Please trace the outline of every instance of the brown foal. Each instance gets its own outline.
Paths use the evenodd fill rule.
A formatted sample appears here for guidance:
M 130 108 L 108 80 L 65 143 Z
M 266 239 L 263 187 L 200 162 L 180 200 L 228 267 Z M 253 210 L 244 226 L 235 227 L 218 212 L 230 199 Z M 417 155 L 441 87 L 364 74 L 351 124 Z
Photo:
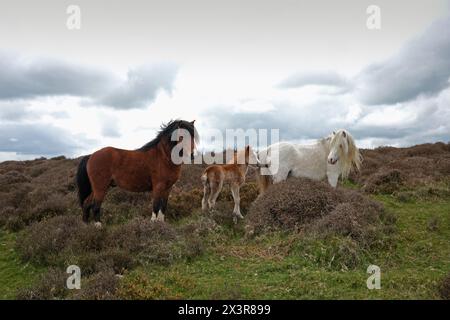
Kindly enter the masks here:
M 222 189 L 224 182 L 229 183 L 234 201 L 233 219 L 234 223 L 237 223 L 238 218 L 243 219 L 243 217 L 240 211 L 240 200 L 239 191 L 241 186 L 245 183 L 245 179 L 248 168 L 248 165 L 259 165 L 259 161 L 256 154 L 249 145 L 243 150 L 234 152 L 233 159 L 226 164 L 222 165 L 212 165 L 207 167 L 202 174 L 201 179 L 204 189 L 204 195 L 202 201 L 202 210 L 213 210 L 218 196 Z

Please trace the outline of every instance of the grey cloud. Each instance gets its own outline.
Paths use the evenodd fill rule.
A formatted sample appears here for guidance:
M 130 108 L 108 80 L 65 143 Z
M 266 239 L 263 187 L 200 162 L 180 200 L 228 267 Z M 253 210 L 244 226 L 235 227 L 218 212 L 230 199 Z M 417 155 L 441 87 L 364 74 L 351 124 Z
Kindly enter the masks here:
M 309 85 L 334 86 L 338 88 L 345 89 L 349 89 L 351 86 L 351 82 L 344 77 L 335 72 L 328 72 L 304 73 L 293 74 L 281 82 L 278 86 L 280 88 L 297 88 Z
M 144 66 L 140 68 L 131 70 L 128 72 L 126 81 L 120 84 L 103 97 L 97 100 L 101 104 L 114 107 L 119 109 L 138 108 L 146 107 L 148 103 L 154 101 L 159 90 L 165 90 L 170 93 L 177 73 L 177 67 L 172 64 L 159 64 L 161 65 L 149 66 Z
M 392 145 L 416 144 L 426 142 L 443 141 L 447 143 L 450 139 L 450 107 L 450 87 L 437 96 L 417 99 L 406 103 L 395 106 L 396 110 L 392 110 L 389 105 L 375 109 L 370 106 L 362 106 L 356 116 L 347 117 L 351 111 L 345 100 L 338 96 L 336 99 L 322 99 L 313 104 L 301 106 L 295 106 L 289 103 L 273 103 L 274 109 L 266 113 L 243 112 L 230 112 L 230 107 L 212 108 L 203 115 L 211 127 L 223 130 L 240 128 L 245 129 L 273 128 L 280 129 L 280 139 L 291 141 L 306 139 L 316 139 L 322 137 L 339 128 L 347 128 L 358 141 L 375 141 Z M 388 122 L 382 119 L 397 116 L 397 121 Z M 375 122 L 373 119 L 376 112 Z
M 25 104 L 21 102 L 17 101 L 7 101 L 1 102 L 0 100 L 0 120 L 7 121 L 20 121 L 28 119 L 32 117 L 39 117 L 33 112 L 29 111 Z
M 345 106 L 338 101 L 326 100 L 324 99 L 313 104 L 302 106 L 296 106 L 285 102 L 274 103 L 275 109 L 263 113 L 247 112 L 230 112 L 227 106 L 212 108 L 204 114 L 208 121 L 211 127 L 220 129 L 224 131 L 227 129 L 258 129 L 262 128 L 271 129 L 280 129 L 280 139 L 284 140 L 313 139 L 325 136 L 334 130 L 342 126 L 343 122 L 339 120 L 339 116 L 344 117 L 348 110 Z
M 61 61 L 43 58 L 32 58 L 19 56 L 6 53 L 0 53 L 0 68 L 2 71 L 0 74 L 0 99 L 25 99 L 40 96 L 70 95 L 77 96 L 85 96 L 93 94 L 97 92 L 106 90 L 111 84 L 111 74 L 103 71 L 92 69 L 77 65 L 72 65 Z
M 78 136 L 76 137 L 62 129 L 48 124 L 11 124 L 7 123 L 0 126 L 0 152 L 15 152 L 24 155 L 35 155 L 52 156 L 64 154 L 65 155 L 74 155 L 83 147 L 82 144 L 93 143 L 93 142 Z
M 399 52 L 395 54 L 387 60 L 369 65 L 358 73 L 353 79 L 348 79 L 334 72 L 310 73 L 298 73 L 290 76 L 279 84 L 278 88 L 298 88 L 309 85 L 319 85 L 332 86 L 343 89 L 338 93 L 352 92 L 363 104 L 372 105 L 394 104 L 411 100 L 421 95 L 432 95 L 440 92 L 449 86 L 450 74 L 450 15 L 435 22 L 421 35 L 413 39 L 401 48 Z
M 393 104 L 413 99 L 421 95 L 428 95 L 437 93 L 449 86 L 450 68 L 450 16 L 447 17 L 437 21 L 430 26 L 421 36 L 415 38 L 402 48 L 399 53 L 384 62 L 373 64 L 364 69 L 354 80 L 356 87 L 356 94 L 363 103 L 371 105 L 382 104 Z
M 99 69 L 72 64 L 52 59 L 23 57 L 5 53 L 0 53 L 0 100 L 12 100 L 27 99 L 45 96 L 58 96 L 65 95 L 83 97 L 87 104 L 99 104 L 117 109 L 143 108 L 153 101 L 160 89 L 171 92 L 177 69 L 174 65 L 164 64 L 149 66 L 142 66 L 129 71 L 127 78 L 123 81 L 107 70 Z

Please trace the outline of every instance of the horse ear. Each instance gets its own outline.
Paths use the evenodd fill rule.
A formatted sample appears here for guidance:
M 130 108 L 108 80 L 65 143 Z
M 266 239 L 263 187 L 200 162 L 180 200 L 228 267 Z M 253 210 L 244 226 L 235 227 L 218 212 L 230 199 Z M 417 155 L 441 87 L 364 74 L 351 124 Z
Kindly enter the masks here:
M 343 137 L 346 138 L 347 136 L 346 132 L 344 130 L 343 132 Z
M 337 134 L 335 133 L 337 132 L 333 131 L 333 135 Z
M 193 126 L 196 120 L 194 119 L 195 120 L 191 121 L 191 123 Z

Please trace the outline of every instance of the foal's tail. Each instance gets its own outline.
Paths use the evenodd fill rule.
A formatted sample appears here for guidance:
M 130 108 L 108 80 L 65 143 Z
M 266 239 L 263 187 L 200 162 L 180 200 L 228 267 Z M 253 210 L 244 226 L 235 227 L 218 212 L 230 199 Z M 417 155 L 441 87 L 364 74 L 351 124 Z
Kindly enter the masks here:
M 78 189 L 78 195 L 80 206 L 83 207 L 83 204 L 86 198 L 90 195 L 92 191 L 92 187 L 88 176 L 87 169 L 87 163 L 89 159 L 90 155 L 83 157 L 79 164 L 76 177 L 76 182 Z

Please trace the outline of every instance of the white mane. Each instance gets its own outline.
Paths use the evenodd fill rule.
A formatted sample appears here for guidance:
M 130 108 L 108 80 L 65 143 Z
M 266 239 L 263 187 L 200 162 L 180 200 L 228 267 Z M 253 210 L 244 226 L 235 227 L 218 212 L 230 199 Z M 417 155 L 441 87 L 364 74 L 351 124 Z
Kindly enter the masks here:
M 353 167 L 359 171 L 361 166 L 362 161 L 362 157 L 358 149 L 352 136 L 347 130 L 341 129 L 331 136 L 330 140 L 329 145 L 330 150 L 336 147 L 341 144 L 347 145 L 346 151 L 345 153 L 342 149 L 340 153 L 341 171 L 342 178 L 347 178 L 349 174 Z

